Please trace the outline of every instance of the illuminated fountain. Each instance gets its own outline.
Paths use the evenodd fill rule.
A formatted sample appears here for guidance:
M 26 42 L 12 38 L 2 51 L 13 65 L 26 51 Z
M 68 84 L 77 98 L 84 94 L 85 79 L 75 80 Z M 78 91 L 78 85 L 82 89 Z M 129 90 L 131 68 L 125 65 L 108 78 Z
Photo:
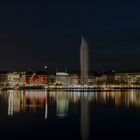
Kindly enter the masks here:
M 85 39 L 82 37 L 81 43 L 80 54 L 80 63 L 81 77 L 81 85 L 83 86 L 87 85 L 88 75 L 88 45 Z

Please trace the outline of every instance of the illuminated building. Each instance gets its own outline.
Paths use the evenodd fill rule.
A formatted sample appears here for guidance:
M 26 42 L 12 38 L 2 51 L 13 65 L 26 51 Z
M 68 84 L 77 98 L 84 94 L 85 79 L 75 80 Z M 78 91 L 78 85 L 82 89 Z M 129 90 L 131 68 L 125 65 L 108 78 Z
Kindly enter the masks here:
M 56 79 L 56 76 L 52 74 L 50 75 L 48 75 L 48 79 L 46 80 L 48 80 L 48 84 L 54 84 Z
M 113 83 L 115 79 L 115 73 L 114 72 L 110 72 L 108 73 L 107 74 L 107 83 Z
M 89 86 L 93 86 L 95 82 L 93 79 L 89 78 L 88 79 L 88 84 Z
M 63 87 L 68 87 L 68 86 L 70 82 L 69 76 L 68 73 L 64 72 L 57 72 L 56 75 L 56 85 L 61 85 Z
M 140 85 L 140 73 L 130 73 L 128 74 L 129 78 L 129 82 L 134 83 L 136 82 L 137 83 Z
M 25 72 L 27 73 L 23 73 L 22 76 L 22 83 L 23 87 L 25 85 L 37 85 L 46 84 L 47 83 L 47 79 L 45 73 L 41 72 L 35 72 L 37 73 L 33 72 Z
M 73 85 L 78 85 L 79 83 L 79 76 L 76 74 L 71 74 L 70 77 L 70 84 Z
M 86 85 L 87 84 L 88 74 L 88 45 L 84 38 L 82 37 L 81 45 L 80 52 L 80 61 L 81 75 L 81 83 L 82 85 Z
M 129 74 L 127 73 L 115 73 L 115 80 L 120 81 L 120 82 L 123 81 L 128 81 L 129 79 Z
M 102 82 L 107 81 L 107 75 L 104 75 L 96 77 L 96 82 L 100 81 L 104 81 Z
M 8 83 L 7 82 L 7 73 L 0 73 L 0 87 L 6 87 Z
M 21 77 L 19 73 L 15 72 L 11 73 L 8 73 L 7 75 L 8 87 L 12 87 L 11 88 L 15 87 L 15 88 L 20 86 L 21 84 Z

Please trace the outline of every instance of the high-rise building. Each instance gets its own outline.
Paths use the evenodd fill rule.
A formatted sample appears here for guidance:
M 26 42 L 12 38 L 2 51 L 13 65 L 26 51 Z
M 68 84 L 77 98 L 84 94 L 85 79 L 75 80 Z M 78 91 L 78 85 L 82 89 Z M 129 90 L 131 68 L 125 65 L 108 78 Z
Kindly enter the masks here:
M 81 83 L 82 85 L 86 85 L 87 84 L 88 76 L 88 45 L 85 39 L 82 37 L 81 43 L 80 54 L 80 61 L 81 75 Z

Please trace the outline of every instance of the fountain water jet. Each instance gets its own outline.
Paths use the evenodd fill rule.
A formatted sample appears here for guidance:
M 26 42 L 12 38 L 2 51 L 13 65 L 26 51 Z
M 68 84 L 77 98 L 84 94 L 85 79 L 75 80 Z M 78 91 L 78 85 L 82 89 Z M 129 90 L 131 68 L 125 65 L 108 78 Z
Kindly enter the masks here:
M 81 43 L 80 54 L 80 63 L 81 77 L 81 84 L 84 85 L 82 86 L 87 85 L 88 75 L 88 45 L 85 39 L 82 37 Z

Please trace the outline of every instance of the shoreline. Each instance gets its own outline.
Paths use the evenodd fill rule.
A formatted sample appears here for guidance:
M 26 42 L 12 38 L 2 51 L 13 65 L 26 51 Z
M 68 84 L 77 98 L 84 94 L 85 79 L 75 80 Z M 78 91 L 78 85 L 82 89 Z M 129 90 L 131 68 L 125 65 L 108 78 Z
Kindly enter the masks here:
M 140 89 L 140 87 L 123 87 L 109 88 L 98 88 L 94 87 L 90 88 L 81 88 L 83 87 L 79 88 L 52 88 L 38 87 L 22 87 L 18 88 L 2 88 L 0 89 L 1 91 L 14 90 L 28 90 L 32 89 L 30 90 L 44 89 L 48 91 L 116 91 L 120 90 L 118 91 L 123 90 L 129 90 L 136 89 Z

